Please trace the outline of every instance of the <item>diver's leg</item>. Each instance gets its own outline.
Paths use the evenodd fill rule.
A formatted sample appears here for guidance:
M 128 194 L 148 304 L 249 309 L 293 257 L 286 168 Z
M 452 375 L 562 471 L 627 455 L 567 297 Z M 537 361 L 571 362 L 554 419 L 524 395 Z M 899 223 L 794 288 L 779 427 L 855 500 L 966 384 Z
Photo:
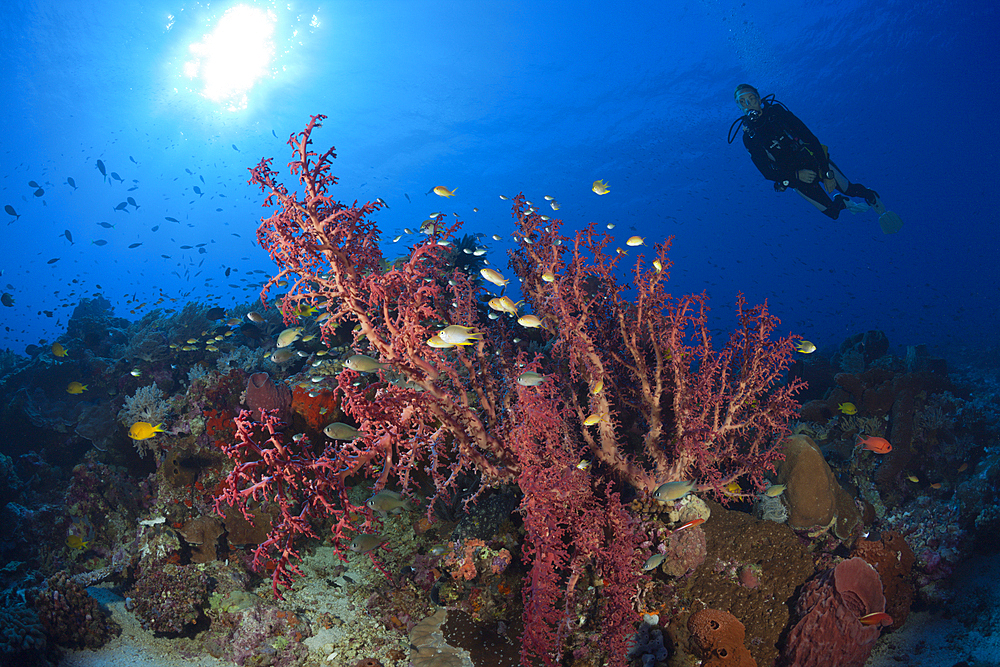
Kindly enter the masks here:
M 815 206 L 826 215 L 833 219 L 837 219 L 840 213 L 845 207 L 845 201 L 843 196 L 839 195 L 833 200 L 832 200 L 817 180 L 810 184 L 801 184 L 794 189 L 804 198 Z
M 849 197 L 862 198 L 871 206 L 874 206 L 878 200 L 878 194 L 874 191 L 858 183 L 851 183 L 837 166 L 831 160 L 829 163 L 831 172 L 836 183 L 836 189 L 843 193 Z

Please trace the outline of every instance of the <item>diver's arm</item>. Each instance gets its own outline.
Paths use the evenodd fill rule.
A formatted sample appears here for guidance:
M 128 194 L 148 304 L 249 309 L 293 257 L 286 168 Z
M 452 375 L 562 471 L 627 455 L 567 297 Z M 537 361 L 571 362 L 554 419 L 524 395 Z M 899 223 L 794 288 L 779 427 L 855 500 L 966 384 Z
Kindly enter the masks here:
M 753 162 L 765 179 L 773 181 L 783 180 L 777 170 L 775 163 L 770 160 L 762 146 L 748 139 L 745 133 L 743 139 L 744 144 L 750 155 Z

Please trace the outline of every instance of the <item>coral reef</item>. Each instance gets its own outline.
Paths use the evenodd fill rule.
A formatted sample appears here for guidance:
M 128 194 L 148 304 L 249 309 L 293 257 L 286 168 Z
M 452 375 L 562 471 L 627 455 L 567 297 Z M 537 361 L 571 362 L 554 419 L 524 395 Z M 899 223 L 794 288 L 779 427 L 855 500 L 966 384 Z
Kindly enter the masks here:
M 120 629 L 106 614 L 95 599 L 89 596 L 86 590 L 71 579 L 63 572 L 48 579 L 46 588 L 38 592 L 31 601 L 47 637 L 52 643 L 67 647 L 77 648 L 81 647 L 94 648 L 102 646 L 112 637 L 120 633 Z
M 174 635 L 194 630 L 194 625 L 204 617 L 204 607 L 207 602 L 209 579 L 197 565 L 182 566 L 166 563 L 140 569 L 135 585 L 128 595 L 135 613 L 140 619 L 144 628 L 154 632 Z
M 31 667 L 48 665 L 44 658 L 47 644 L 45 630 L 35 611 L 23 604 L 0 606 L 0 667 Z

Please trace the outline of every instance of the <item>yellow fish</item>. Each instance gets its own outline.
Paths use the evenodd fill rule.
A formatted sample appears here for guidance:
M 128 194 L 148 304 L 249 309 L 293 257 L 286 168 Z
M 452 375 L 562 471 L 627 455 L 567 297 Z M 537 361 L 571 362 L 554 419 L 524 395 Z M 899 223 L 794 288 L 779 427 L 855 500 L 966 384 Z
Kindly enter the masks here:
M 597 424 L 602 421 L 607 422 L 604 415 L 599 415 L 595 413 L 588 416 L 583 422 L 585 426 L 591 426 Z
M 529 328 L 537 328 L 542 326 L 541 320 L 535 315 L 529 315 L 531 314 L 520 317 L 517 321 L 522 326 Z
M 853 415 L 857 413 L 857 408 L 853 403 L 847 402 L 838 405 L 838 409 L 845 415 Z
M 652 264 L 658 274 L 662 272 L 663 268 L 662 264 L 659 259 L 657 259 L 652 262 Z
M 67 537 L 66 542 L 69 547 L 74 550 L 82 550 L 86 549 L 89 544 L 89 541 L 85 540 L 79 535 L 71 535 Z
M 54 343 L 51 348 L 52 356 L 63 358 L 61 357 L 66 357 L 68 353 L 68 349 L 63 347 L 60 343 Z
M 554 282 L 556 278 L 553 272 L 547 271 L 541 274 L 542 280 L 546 282 Z
M 519 304 L 524 303 L 520 301 L 515 303 L 509 299 L 509 297 L 504 296 L 497 298 L 492 298 L 488 303 L 489 307 L 494 310 L 500 312 L 505 312 L 513 316 L 517 316 L 517 309 Z
M 277 349 L 284 348 L 289 346 L 300 338 L 304 327 L 292 327 L 284 330 L 279 334 L 276 344 Z
M 434 193 L 440 196 L 447 198 L 453 197 L 457 188 L 450 190 L 444 186 L 436 186 L 433 190 Z
M 786 490 L 786 485 L 782 484 L 774 484 L 776 485 L 771 485 L 765 489 L 764 494 L 769 497 L 776 497 L 781 495 Z
M 598 180 L 593 183 L 592 187 L 592 191 L 599 195 L 603 195 L 609 192 L 608 184 L 602 180 Z
M 129 437 L 134 440 L 145 440 L 153 437 L 158 433 L 164 432 L 163 425 L 162 423 L 154 426 L 147 422 L 136 422 L 131 427 L 129 433 Z
M 66 391 L 71 394 L 81 394 L 88 389 L 88 385 L 84 385 L 79 382 L 74 381 L 68 384 Z
M 498 271 L 490 268 L 484 268 L 480 270 L 481 276 L 489 282 L 500 287 L 504 287 L 509 281 L 509 279 L 505 279 Z
M 454 347 L 455 345 L 451 343 L 445 341 L 437 334 L 434 335 L 425 342 L 431 347 L 439 349 L 445 349 Z
M 734 481 L 726 485 L 723 489 L 723 493 L 729 496 L 736 496 L 742 493 L 742 489 L 739 483 Z
M 796 343 L 796 350 L 801 353 L 806 354 L 810 354 L 816 351 L 816 346 L 809 341 L 803 340 Z
M 471 327 L 467 327 L 460 325 L 450 325 L 437 334 L 438 338 L 446 343 L 453 345 L 471 345 L 481 337 L 481 333 L 476 331 Z
M 644 238 L 636 235 L 629 238 L 626 242 L 627 246 L 634 247 L 644 245 Z
M 306 317 L 318 312 L 319 309 L 314 306 L 307 304 L 302 304 L 298 305 L 292 312 L 299 317 Z

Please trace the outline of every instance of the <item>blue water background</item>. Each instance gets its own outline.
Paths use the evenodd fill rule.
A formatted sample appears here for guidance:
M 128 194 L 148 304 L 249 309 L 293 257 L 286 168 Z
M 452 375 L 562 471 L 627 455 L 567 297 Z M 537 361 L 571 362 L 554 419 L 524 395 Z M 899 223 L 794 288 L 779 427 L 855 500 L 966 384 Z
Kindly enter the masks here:
M 718 331 L 732 326 L 732 304 L 741 290 L 752 304 L 766 299 L 783 326 L 829 351 L 852 333 L 882 328 L 898 353 L 904 345 L 927 343 L 940 355 L 972 354 L 997 343 L 997 249 L 998 84 L 997 5 L 989 2 L 437 2 L 391 1 L 244 3 L 274 11 L 278 27 L 273 74 L 249 92 L 247 109 L 233 113 L 203 98 L 181 71 L 190 43 L 199 40 L 234 2 L 5 2 L 0 20 L 4 128 L 0 132 L 0 203 L 12 205 L 22 217 L 0 216 L 2 287 L 16 303 L 0 310 L 0 347 L 16 350 L 59 337 L 78 298 L 100 293 L 115 303 L 116 313 L 134 319 L 154 306 L 178 308 L 189 299 L 223 306 L 256 298 L 261 280 L 274 266 L 253 241 L 263 197 L 247 183 L 248 169 L 266 155 L 282 168 L 290 157 L 285 141 L 318 112 L 330 117 L 315 136 L 319 148 L 336 145 L 337 197 L 348 202 L 384 199 L 391 207 L 376 218 L 388 240 L 437 211 L 458 212 L 470 232 L 510 234 L 510 206 L 497 195 L 524 192 L 532 202 L 555 196 L 567 229 L 614 222 L 617 245 L 635 233 L 652 242 L 674 236 L 672 292 L 710 292 Z M 906 223 L 900 234 L 883 235 L 872 212 L 829 220 L 793 192 L 777 194 L 755 169 L 740 141 L 728 146 L 725 133 L 740 114 L 731 95 L 741 81 L 777 96 L 815 132 L 848 177 L 877 190 Z M 509 242 L 490 242 L 490 262 L 504 270 Z M 104 183 L 95 165 L 99 158 L 126 183 Z M 452 200 L 425 194 L 437 184 L 458 189 Z M 597 197 L 590 188 L 597 178 L 609 182 L 611 193 Z M 141 208 L 125 213 L 112 208 L 132 195 Z M 384 246 L 388 257 L 403 253 L 402 243 Z M 41 183 L 45 196 L 35 198 L 29 179 Z

